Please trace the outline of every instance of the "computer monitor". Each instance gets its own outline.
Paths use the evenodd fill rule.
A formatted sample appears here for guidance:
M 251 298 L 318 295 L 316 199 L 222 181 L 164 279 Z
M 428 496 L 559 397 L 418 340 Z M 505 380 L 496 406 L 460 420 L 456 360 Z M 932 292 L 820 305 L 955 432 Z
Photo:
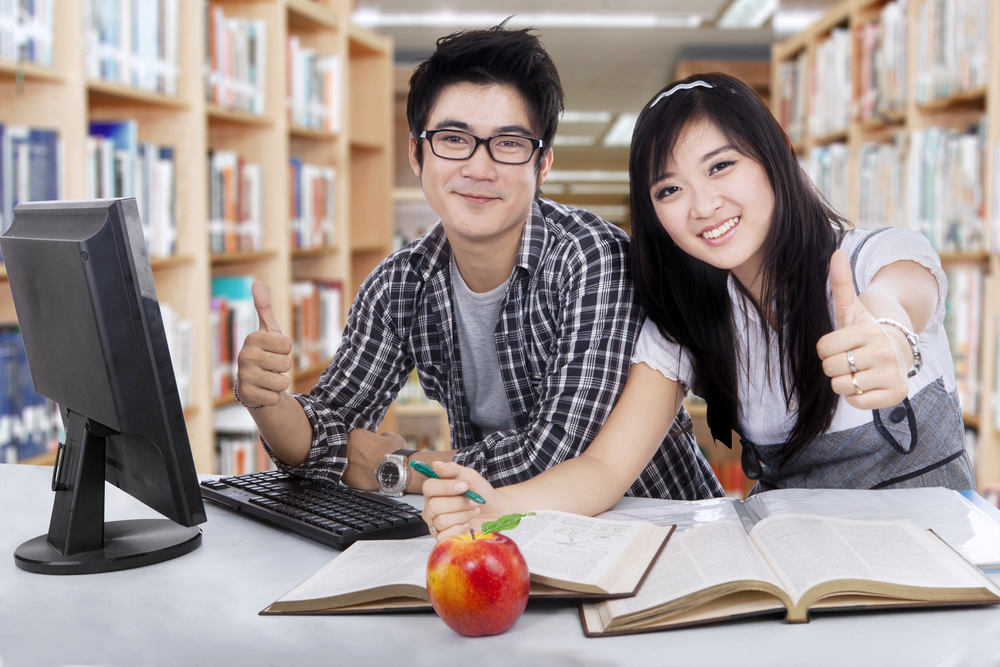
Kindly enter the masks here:
M 121 570 L 159 562 L 193 551 L 202 541 L 199 527 L 206 518 L 135 199 L 117 199 L 20 203 L 16 206 L 10 228 L 0 238 L 0 244 L 35 391 L 59 404 L 66 430 L 65 444 L 61 442 L 53 469 L 52 489 L 56 494 L 48 532 L 24 543 L 15 550 L 16 566 L 28 571 L 51 574 L 78 574 Z M 168 518 L 104 522 L 105 479 Z

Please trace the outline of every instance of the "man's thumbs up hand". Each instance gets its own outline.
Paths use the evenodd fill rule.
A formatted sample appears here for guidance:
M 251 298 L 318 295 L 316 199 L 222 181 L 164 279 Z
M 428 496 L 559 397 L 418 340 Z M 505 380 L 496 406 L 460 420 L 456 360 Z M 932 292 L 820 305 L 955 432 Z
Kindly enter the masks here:
M 292 341 L 284 335 L 274 315 L 268 290 L 264 283 L 257 281 L 252 287 L 255 308 L 258 314 L 260 328 L 247 336 L 238 356 L 238 366 L 236 392 L 242 404 L 252 409 L 277 405 L 283 393 L 289 388 L 290 381 L 284 374 L 292 369 Z

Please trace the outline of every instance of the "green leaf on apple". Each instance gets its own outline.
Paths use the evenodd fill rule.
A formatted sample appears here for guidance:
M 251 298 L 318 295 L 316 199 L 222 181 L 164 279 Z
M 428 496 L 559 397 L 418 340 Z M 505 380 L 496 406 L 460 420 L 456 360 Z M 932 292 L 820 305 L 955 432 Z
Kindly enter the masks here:
M 530 512 L 523 514 L 507 514 L 494 521 L 486 522 L 482 525 L 481 533 L 486 534 L 492 532 L 498 532 L 504 530 L 510 530 L 516 527 L 523 517 L 533 516 L 537 513 Z

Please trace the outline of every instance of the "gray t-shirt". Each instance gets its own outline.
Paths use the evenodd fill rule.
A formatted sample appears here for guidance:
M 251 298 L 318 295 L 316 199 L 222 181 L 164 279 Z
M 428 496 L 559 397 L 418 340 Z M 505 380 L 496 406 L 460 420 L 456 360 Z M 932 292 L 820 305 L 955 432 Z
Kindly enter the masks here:
M 471 421 L 478 431 L 477 441 L 492 432 L 515 429 L 513 416 L 503 383 L 496 349 L 495 330 L 498 322 L 499 310 L 507 291 L 509 279 L 491 291 L 484 293 L 475 293 L 467 285 L 461 275 L 452 252 L 451 261 L 451 272 L 462 369 L 462 380 L 469 404 Z

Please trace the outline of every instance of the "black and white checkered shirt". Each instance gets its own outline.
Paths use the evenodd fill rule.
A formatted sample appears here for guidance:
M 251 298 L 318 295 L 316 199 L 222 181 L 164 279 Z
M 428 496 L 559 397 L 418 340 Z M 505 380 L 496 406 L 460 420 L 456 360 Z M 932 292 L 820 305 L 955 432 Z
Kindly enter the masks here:
M 296 395 L 314 428 L 310 456 L 301 467 L 283 469 L 302 476 L 338 480 L 347 466 L 347 433 L 355 428 L 374 431 L 415 366 L 426 396 L 441 403 L 447 410 L 456 462 L 475 469 L 497 487 L 523 481 L 568 458 L 577 456 L 593 440 L 624 387 L 641 321 L 627 266 L 628 235 L 588 212 L 538 198 L 532 207 L 494 334 L 500 369 L 516 428 L 476 439 L 463 382 L 450 275 L 450 246 L 440 222 L 423 237 L 387 257 L 364 282 L 351 309 L 339 351 L 309 395 Z M 665 442 L 629 491 L 630 495 L 691 500 L 724 494 L 696 446 L 688 414 L 683 409 Z

